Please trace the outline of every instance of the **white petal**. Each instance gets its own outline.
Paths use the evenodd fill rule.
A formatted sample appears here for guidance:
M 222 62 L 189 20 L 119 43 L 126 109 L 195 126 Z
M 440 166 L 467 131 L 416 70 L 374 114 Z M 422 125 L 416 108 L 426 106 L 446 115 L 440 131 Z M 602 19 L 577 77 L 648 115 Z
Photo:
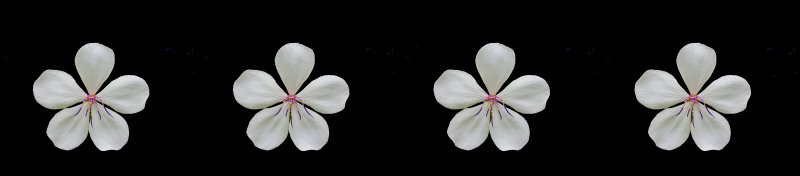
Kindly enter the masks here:
M 659 148 L 666 150 L 672 150 L 682 145 L 689 137 L 691 125 L 690 117 L 686 116 L 690 108 L 687 104 L 682 104 L 684 105 L 677 106 L 663 110 L 657 114 L 651 122 L 648 133 L 651 138 Z
M 482 105 L 480 105 L 470 108 L 464 109 L 457 113 L 448 126 L 447 133 L 450 138 L 458 148 L 465 150 L 471 150 L 481 145 L 486 139 L 489 133 L 489 118 L 482 113 L 478 115 Z
M 677 58 L 677 66 L 686 85 L 692 95 L 697 95 L 704 84 L 710 77 L 715 67 L 716 61 L 716 55 L 713 49 L 703 44 L 697 43 L 691 43 L 683 47 L 679 52 Z
M 275 63 L 277 69 L 281 79 L 286 87 L 288 94 L 294 95 L 298 91 L 313 69 L 315 61 L 315 56 L 312 49 L 298 43 L 290 43 L 281 47 L 276 54 Z
M 304 109 L 298 109 L 297 106 L 292 106 L 293 112 L 289 130 L 289 134 L 293 142 L 298 149 L 302 151 L 311 150 L 319 150 L 327 143 L 329 136 L 329 131 L 327 123 L 321 116 L 309 108 L 307 113 Z M 310 117 L 308 113 L 312 115 Z
M 104 103 L 120 113 L 125 114 L 129 114 L 136 113 L 144 109 L 146 101 L 149 96 L 149 88 L 145 80 L 137 76 L 131 75 L 124 75 L 112 81 L 99 93 L 97 95 Z
M 36 80 L 33 85 L 33 91 L 35 100 L 40 104 L 49 109 L 62 109 L 79 102 L 86 97 L 86 95 L 77 84 L 75 80 L 68 74 L 62 71 L 56 70 L 46 70 Z
M 539 112 L 545 108 L 546 102 L 550 95 L 550 91 L 549 86 L 545 80 L 537 76 L 531 75 L 525 75 L 513 81 L 501 92 L 498 95 L 506 105 L 521 113 L 527 114 L 531 114 Z
M 480 102 L 488 96 L 479 86 L 474 78 L 467 73 L 459 70 L 446 70 L 437 80 L 434 84 L 434 91 L 435 99 L 443 106 L 450 109 L 462 109 Z
M 714 81 L 704 90 L 699 95 L 699 97 L 712 107 L 722 113 L 733 114 L 740 112 L 744 110 L 751 95 L 751 91 L 749 83 L 744 79 L 738 76 L 732 75 L 726 75 Z
M 270 150 L 280 145 L 287 137 L 289 130 L 289 118 L 278 112 L 281 108 L 282 104 L 277 106 L 276 106 L 259 111 L 251 120 L 246 131 L 248 137 L 249 137 L 256 147 L 265 150 Z
M 115 64 L 115 57 L 114 52 L 110 48 L 98 43 L 90 43 L 81 47 L 76 54 L 75 63 L 79 74 L 87 90 L 90 95 L 95 95 L 105 81 L 109 76 Z
M 654 109 L 664 109 L 674 105 L 682 101 L 689 96 L 680 86 L 675 78 L 669 73 L 659 70 L 647 70 L 635 84 L 635 94 L 638 101 L 647 108 Z
M 102 151 L 113 150 L 119 150 L 127 143 L 129 136 L 129 130 L 128 125 L 124 118 L 113 110 L 104 108 L 101 106 L 92 106 L 92 110 L 91 114 L 92 118 L 89 130 L 90 137 L 97 148 Z
M 297 95 L 304 103 L 320 113 L 327 114 L 337 113 L 345 108 L 346 101 L 350 94 L 348 84 L 341 78 L 334 75 L 324 75 L 312 81 L 299 93 Z
M 476 65 L 480 75 L 489 93 L 495 96 L 503 84 L 508 78 L 513 70 L 515 63 L 515 53 L 511 48 L 499 43 L 489 43 L 480 49 L 476 57 Z
M 494 109 L 491 125 L 490 123 L 490 133 L 492 140 L 501 151 L 516 150 L 520 150 L 528 143 L 530 136 L 530 128 L 525 118 L 513 110 L 509 109 L 506 109 L 501 105 Z M 508 116 L 510 112 L 511 117 Z
M 279 102 L 287 96 L 281 89 L 273 78 L 268 73 L 258 70 L 245 70 L 233 84 L 233 91 L 235 100 L 241 105 L 249 109 L 262 109 Z
M 89 118 L 82 115 L 84 114 L 75 115 L 79 110 L 81 105 L 76 106 L 64 109 L 58 112 L 50 121 L 46 132 L 48 136 L 57 148 L 64 150 L 70 150 L 75 148 L 81 144 L 87 137 L 89 125 Z
M 694 126 L 691 130 L 692 137 L 696 144 L 700 149 L 704 151 L 713 150 L 721 150 L 729 143 L 731 135 L 731 131 L 730 126 L 727 120 L 720 114 L 715 111 L 710 109 L 706 110 L 701 108 L 700 111 L 705 116 L 702 118 L 698 118 L 698 115 L 695 115 L 694 122 Z M 709 118 L 708 114 L 708 110 L 714 115 Z

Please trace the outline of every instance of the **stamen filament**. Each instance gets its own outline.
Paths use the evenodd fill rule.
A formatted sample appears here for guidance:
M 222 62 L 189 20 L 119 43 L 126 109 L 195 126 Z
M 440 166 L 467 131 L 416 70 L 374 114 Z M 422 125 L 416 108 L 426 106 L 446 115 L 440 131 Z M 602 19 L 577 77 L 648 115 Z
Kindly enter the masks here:
M 300 120 L 302 120 L 302 116 L 298 108 L 295 108 L 295 109 L 297 112 L 299 119 Z
M 489 112 L 492 111 L 492 105 L 490 102 L 488 106 L 489 106 L 489 107 L 486 112 L 485 115 L 485 117 L 489 117 Z
M 293 106 L 296 113 L 294 114 L 297 115 L 299 120 L 302 120 L 302 111 L 301 113 L 300 108 L 301 106 L 304 110 L 309 116 L 309 117 L 313 117 L 313 116 L 308 109 L 305 104 L 302 103 L 302 99 L 294 95 L 289 95 L 283 99 L 282 102 L 281 106 L 277 112 L 276 111 L 276 115 L 280 113 L 283 109 L 284 106 L 289 105 L 284 113 L 284 117 L 288 117 L 290 121 L 290 126 L 294 127 L 293 126 L 293 111 L 292 113 L 293 108 Z
M 313 117 L 313 114 L 312 116 L 308 110 L 306 105 L 303 105 L 303 107 L 309 116 Z
M 102 113 L 99 106 L 103 106 L 102 107 L 107 114 L 111 117 L 113 117 L 113 116 L 110 112 L 107 107 L 103 102 L 101 98 L 93 95 L 89 95 L 83 99 L 82 100 L 81 106 L 77 112 L 72 116 L 77 116 L 83 109 L 84 106 L 87 106 L 86 112 L 84 113 L 84 117 L 89 117 L 90 123 L 90 124 L 93 128 L 92 108 L 94 105 L 94 110 L 95 110 L 99 118 L 98 120 L 102 120 Z M 86 105 L 88 102 L 88 106 Z
M 102 120 L 102 116 L 99 110 L 100 109 L 96 109 L 97 112 L 99 117 L 99 120 Z
M 698 112 L 700 115 L 701 116 L 701 120 L 705 119 L 704 118 L 701 110 L 698 110 Z
M 272 115 L 274 116 L 278 115 L 282 109 L 285 103 L 282 103 L 280 108 L 279 109 L 275 114 L 276 115 Z
M 681 110 L 674 116 L 676 117 L 681 113 L 684 108 L 685 108 L 686 104 L 683 104 Z
M 510 111 L 503 101 L 503 99 L 494 95 L 489 95 L 488 97 L 484 98 L 482 102 L 483 102 L 480 108 L 477 113 L 473 116 L 477 117 L 483 110 L 484 109 L 486 109 L 486 112 L 484 113 L 484 117 L 488 117 L 493 128 L 494 114 L 494 110 L 495 112 L 496 110 L 501 121 L 503 119 L 502 110 L 500 109 L 505 109 L 506 113 L 511 117 L 515 117 L 514 116 Z
M 700 106 L 702 105 L 701 109 L 698 109 L 698 113 L 700 114 L 701 120 L 704 120 L 704 116 L 702 112 L 702 108 L 705 108 L 709 115 L 710 114 L 713 118 L 714 116 L 710 111 L 703 98 L 700 97 L 696 95 L 691 95 L 683 100 L 685 102 L 683 106 L 676 116 L 680 114 L 687 104 L 691 107 L 689 109 L 686 117 L 690 117 L 690 121 L 693 127 L 695 126 L 694 122 L 694 118 L 693 113 L 694 115 L 695 104 L 696 106 Z
M 503 102 L 503 107 L 504 107 L 509 116 L 514 117 L 510 112 L 505 104 Z
M 479 110 L 474 116 L 477 116 L 479 113 L 480 115 L 480 113 L 486 104 L 485 101 L 481 106 L 481 108 Z
M 107 108 L 108 107 L 104 104 L 102 105 L 104 109 L 107 113 L 109 116 L 113 117 L 113 115 L 111 115 Z
M 500 113 L 498 109 L 498 114 L 500 118 L 501 121 L 502 119 L 502 114 L 501 111 Z
M 86 103 L 81 103 L 81 107 L 79 109 L 76 113 L 77 114 L 73 115 L 73 117 L 76 116 L 81 112 L 82 108 L 85 104 Z

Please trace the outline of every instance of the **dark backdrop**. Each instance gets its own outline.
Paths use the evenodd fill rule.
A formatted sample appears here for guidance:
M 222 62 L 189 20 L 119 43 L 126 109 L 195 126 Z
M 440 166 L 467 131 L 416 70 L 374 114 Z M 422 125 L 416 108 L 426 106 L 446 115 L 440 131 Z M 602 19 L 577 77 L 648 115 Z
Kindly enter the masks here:
M 519 11 L 488 14 L 455 12 L 405 16 L 392 13 L 416 14 L 412 8 L 387 12 L 369 11 L 352 15 L 328 16 L 324 14 L 299 16 L 254 12 L 227 14 L 214 12 L 186 14 L 169 12 L 159 16 L 132 16 L 87 18 L 49 16 L 15 21 L 19 29 L 7 29 L 0 43 L 0 70 L 5 94 L 3 132 L 5 151 L 23 161 L 38 163 L 39 159 L 53 159 L 54 164 L 80 157 L 83 161 L 105 161 L 168 167 L 189 163 L 235 165 L 243 163 L 296 165 L 319 164 L 349 167 L 364 166 L 396 167 L 417 166 L 436 168 L 442 164 L 463 167 L 493 165 L 534 167 L 541 164 L 588 166 L 666 165 L 736 163 L 752 163 L 795 156 L 795 114 L 800 66 L 800 35 L 782 19 L 716 15 L 705 18 L 612 14 L 597 16 L 592 13 L 528 13 Z M 75 53 L 83 44 L 97 42 L 114 49 L 117 64 L 105 84 L 122 75 L 137 75 L 147 81 L 151 92 L 145 109 L 138 113 L 124 116 L 130 128 L 130 140 L 119 152 L 99 152 L 89 138 L 69 153 L 54 147 L 45 132 L 49 121 L 57 111 L 44 108 L 32 98 L 32 82 L 46 69 L 62 70 L 79 79 L 74 63 Z M 262 70 L 279 79 L 274 63 L 275 53 L 283 44 L 297 42 L 314 49 L 317 63 L 306 83 L 322 75 L 336 75 L 346 80 L 351 90 L 344 111 L 324 116 L 330 128 L 330 141 L 318 152 L 299 152 L 289 138 L 271 152 L 255 148 L 245 133 L 248 123 L 257 111 L 244 108 L 232 96 L 232 84 L 245 69 Z M 435 101 L 432 90 L 434 81 L 448 68 L 465 71 L 481 82 L 475 64 L 475 55 L 482 45 L 498 42 L 515 49 L 516 65 L 507 83 L 523 75 L 536 75 L 546 79 L 552 93 L 543 112 L 524 116 L 531 127 L 531 140 L 521 151 L 500 152 L 490 138 L 473 151 L 459 150 L 446 135 L 449 122 L 458 111 L 445 108 Z M 704 43 L 717 51 L 717 65 L 707 85 L 723 75 L 738 75 L 750 82 L 752 93 L 747 109 L 738 114 L 724 115 L 731 125 L 732 135 L 730 142 L 722 151 L 701 152 L 691 138 L 674 151 L 659 150 L 647 134 L 650 122 L 659 111 L 646 108 L 637 102 L 633 89 L 634 83 L 648 69 L 664 70 L 676 77 L 685 89 L 674 60 L 681 47 L 692 42 Z

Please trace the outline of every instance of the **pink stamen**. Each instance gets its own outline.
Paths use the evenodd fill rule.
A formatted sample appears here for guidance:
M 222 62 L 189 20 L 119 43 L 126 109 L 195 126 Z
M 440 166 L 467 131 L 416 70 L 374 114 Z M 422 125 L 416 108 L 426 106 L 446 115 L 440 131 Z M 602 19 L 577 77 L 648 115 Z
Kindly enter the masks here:
M 708 106 L 705 106 L 705 102 L 704 105 L 704 106 L 707 111 L 711 116 L 715 118 L 715 117 L 710 111 L 708 108 Z
M 84 117 L 87 117 L 89 112 L 90 112 L 91 108 L 91 104 L 92 105 L 91 103 L 87 109 L 86 113 L 85 113 Z
M 503 101 L 503 99 L 495 95 L 490 95 L 488 96 L 482 100 L 483 104 L 482 103 L 480 110 L 473 116 L 477 117 L 482 111 L 483 113 L 483 109 L 486 109 L 486 112 L 484 113 L 484 117 L 488 117 L 490 120 L 491 125 L 493 126 L 494 116 L 494 111 L 497 110 L 498 112 L 497 116 L 498 115 L 501 121 L 503 119 L 502 110 L 500 109 L 505 109 L 506 112 L 509 116 L 514 117 L 514 115 L 510 113 L 510 111 Z
M 502 120 L 503 116 L 502 118 L 502 113 L 500 112 L 498 112 L 499 117 L 500 115 L 500 120 Z
M 74 116 L 76 116 L 80 113 L 78 112 L 81 112 L 82 108 L 84 105 L 84 103 L 82 103 L 81 106 Z
M 307 106 L 303 105 L 303 107 L 309 116 L 313 117 L 310 113 L 307 108 Z
M 99 120 L 102 120 L 102 115 L 98 106 L 102 106 L 105 112 L 111 117 L 113 117 L 113 116 L 103 102 L 101 98 L 94 95 L 88 95 L 88 96 L 83 99 L 82 100 L 83 104 L 82 102 L 81 106 L 74 116 L 76 116 L 82 111 L 84 106 L 88 103 L 88 106 L 86 112 L 84 113 L 84 117 L 89 117 L 90 121 L 90 124 L 93 128 L 93 121 L 92 114 L 91 110 L 93 105 L 96 109 L 95 110 L 99 118 Z
M 698 112 L 700 115 L 701 116 L 701 120 L 705 119 L 704 118 L 701 110 L 698 110 Z
M 113 115 L 111 115 L 107 108 L 107 106 L 103 105 L 103 107 L 105 111 L 105 113 L 106 111 L 108 115 L 109 113 L 109 116 L 113 117 Z
M 287 117 L 289 112 L 290 112 L 291 108 L 291 104 L 290 104 L 288 109 L 287 107 L 287 111 L 284 113 L 284 117 Z M 291 118 L 290 116 L 289 118 Z
M 301 119 L 302 121 L 302 116 L 298 108 L 295 108 L 296 111 L 298 115 L 300 121 Z
M 687 103 L 690 107 L 687 113 L 687 117 L 690 117 L 690 114 L 693 114 L 695 105 L 699 106 L 702 102 L 702 104 L 709 114 L 713 117 L 715 116 L 710 112 L 710 111 L 703 98 L 702 98 L 697 95 L 691 95 L 684 99 L 684 103 L 685 103 L 679 112 L 674 116 L 677 116 L 682 112 L 686 105 Z M 701 109 L 700 110 L 699 108 L 698 113 L 700 113 L 701 120 L 703 120 L 704 116 Z M 693 115 L 690 120 L 691 120 L 692 125 L 694 128 L 694 124 Z
M 282 109 L 284 105 L 285 104 L 281 104 L 281 106 L 277 112 L 276 111 L 275 115 L 272 116 L 277 116 L 280 112 Z
M 492 110 L 491 104 L 490 104 L 488 109 L 487 110 L 485 114 L 485 117 L 489 117 L 489 112 L 493 111 Z
M 303 105 L 302 99 L 301 99 L 295 95 L 289 95 L 286 97 L 281 101 L 285 104 L 282 104 L 276 115 L 282 111 L 284 105 L 288 103 L 288 107 L 284 113 L 284 117 L 286 117 L 290 118 L 290 126 L 294 127 L 293 126 L 293 117 L 292 108 L 294 105 L 294 109 L 299 120 L 302 120 L 302 115 L 300 110 L 300 106 L 304 107 L 303 108 L 310 117 L 314 117 L 313 116 L 308 109 L 304 103 Z
M 479 115 L 482 110 L 485 106 L 485 104 L 484 102 L 481 106 L 481 107 L 478 112 L 474 115 L 474 117 L 478 117 L 476 116 Z
M 99 117 L 99 120 L 102 120 L 102 116 L 99 110 L 100 109 L 96 109 L 97 112 Z
M 510 116 L 513 118 L 514 117 L 510 112 L 507 107 L 507 105 L 506 107 L 504 103 L 503 106 L 504 107 L 506 111 L 509 115 Z
M 685 104 L 683 104 L 681 110 L 674 116 L 676 117 L 680 114 L 685 107 Z
M 690 117 L 690 113 L 691 114 L 693 109 L 693 105 L 690 105 L 690 107 L 687 112 L 687 116 L 685 117 Z

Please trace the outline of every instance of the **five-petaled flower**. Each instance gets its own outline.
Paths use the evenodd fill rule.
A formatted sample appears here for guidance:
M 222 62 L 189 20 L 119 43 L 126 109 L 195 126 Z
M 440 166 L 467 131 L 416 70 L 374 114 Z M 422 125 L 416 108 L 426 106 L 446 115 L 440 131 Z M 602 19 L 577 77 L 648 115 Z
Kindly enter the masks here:
M 329 136 L 329 131 L 327 123 L 317 112 L 328 114 L 336 113 L 344 109 L 346 101 L 349 95 L 349 87 L 343 79 L 334 75 L 324 75 L 308 83 L 304 90 L 297 93 L 301 86 L 308 77 L 314 66 L 315 58 L 314 52 L 309 48 L 299 43 L 289 43 L 280 48 L 276 54 L 275 63 L 278 73 L 286 88 L 286 93 L 281 89 L 273 78 L 265 72 L 256 70 L 245 70 L 234 83 L 233 88 L 234 97 L 237 102 L 248 109 L 263 109 L 254 116 L 250 122 L 246 132 L 256 147 L 265 150 L 272 150 L 284 141 L 288 133 L 297 148 L 302 151 L 311 150 L 319 150 L 327 143 Z M 277 103 L 276 106 L 268 107 Z
M 457 113 L 450 123 L 447 133 L 456 146 L 464 150 L 471 150 L 483 143 L 489 134 L 497 147 L 502 151 L 513 150 L 519 150 L 529 142 L 530 131 L 527 121 L 515 111 L 525 114 L 537 113 L 543 110 L 551 92 L 545 80 L 537 76 L 531 75 L 525 75 L 513 81 L 501 92 L 497 93 L 510 75 L 515 65 L 515 53 L 510 47 L 497 43 L 490 43 L 481 48 L 478 52 L 476 58 L 476 65 L 479 73 L 489 93 L 484 92 L 473 77 L 464 71 L 446 70 L 434 84 L 434 94 L 437 101 L 446 108 L 453 109 L 464 109 Z M 469 107 L 476 104 L 477 106 Z
M 129 135 L 129 129 L 126 121 L 117 112 L 124 114 L 131 114 L 136 113 L 144 109 L 146 101 L 149 95 L 149 89 L 147 84 L 142 78 L 132 75 L 124 75 L 110 82 L 103 90 L 97 93 L 100 88 L 112 71 L 115 61 L 115 55 L 111 49 L 101 44 L 95 43 L 89 43 L 79 49 L 75 58 L 75 63 L 78 73 L 86 89 L 86 93 L 82 90 L 73 78 L 65 72 L 57 70 L 45 70 L 33 84 L 34 97 L 37 102 L 48 109 L 61 109 L 49 122 L 46 133 L 56 147 L 65 150 L 71 150 L 78 146 L 85 140 L 88 133 L 96 147 L 101 151 L 112 150 L 119 150 L 127 143 Z
M 673 76 L 666 72 L 658 70 L 647 70 L 635 84 L 635 94 L 638 101 L 647 108 L 654 109 L 663 109 L 651 122 L 648 133 L 657 146 L 665 150 L 672 150 L 683 144 L 688 138 L 690 134 L 699 148 L 704 151 L 713 150 L 720 150 L 726 146 L 730 140 L 731 131 L 730 126 L 726 119 L 715 110 L 725 114 L 735 114 L 744 110 L 751 94 L 751 90 L 747 81 L 741 77 L 733 75 L 723 76 L 713 82 L 704 90 L 700 92 L 701 88 L 710 77 L 715 67 L 716 61 L 716 52 L 711 48 L 701 43 L 692 43 L 683 47 L 679 52 L 677 58 L 677 66 L 689 92 L 684 91 Z M 683 101 L 681 105 L 670 107 Z

